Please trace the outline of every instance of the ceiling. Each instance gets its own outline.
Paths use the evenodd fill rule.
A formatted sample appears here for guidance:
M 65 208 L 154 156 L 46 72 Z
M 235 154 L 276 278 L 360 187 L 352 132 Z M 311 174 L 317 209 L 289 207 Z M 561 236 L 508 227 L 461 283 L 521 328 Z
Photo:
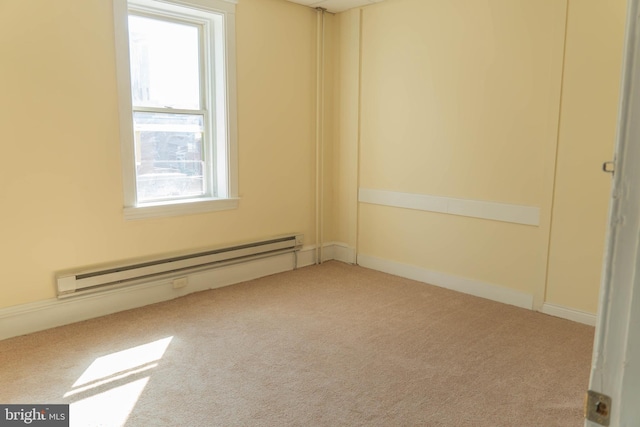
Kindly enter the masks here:
M 289 1 L 314 8 L 319 7 L 325 8 L 330 12 L 336 13 L 344 11 L 350 9 L 358 7 L 364 6 L 383 1 L 384 0 L 289 0 Z

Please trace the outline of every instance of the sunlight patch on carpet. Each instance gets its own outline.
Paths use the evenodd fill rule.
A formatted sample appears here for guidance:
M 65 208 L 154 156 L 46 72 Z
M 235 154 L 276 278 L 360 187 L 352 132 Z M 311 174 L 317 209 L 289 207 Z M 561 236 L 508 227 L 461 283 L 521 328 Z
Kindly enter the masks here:
M 64 396 L 66 398 L 78 399 L 70 404 L 70 413 L 73 424 L 78 426 L 105 425 L 113 426 L 124 425 L 150 378 L 149 371 L 158 366 L 158 362 L 164 355 L 173 337 L 169 337 L 153 342 L 117 352 L 97 358 L 83 373 Z
M 125 424 L 138 399 L 143 391 L 150 377 L 143 378 L 75 402 L 70 405 L 70 416 L 71 426 L 121 426 Z

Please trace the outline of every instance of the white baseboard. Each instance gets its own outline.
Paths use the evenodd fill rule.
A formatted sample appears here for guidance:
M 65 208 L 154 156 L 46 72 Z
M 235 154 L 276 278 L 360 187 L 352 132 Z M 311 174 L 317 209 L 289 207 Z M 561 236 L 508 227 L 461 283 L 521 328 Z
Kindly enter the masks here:
M 596 326 L 597 315 L 557 305 L 548 303 L 544 303 L 541 312 L 548 315 L 565 319 L 585 324 L 591 326 Z
M 315 250 L 315 246 L 305 246 L 298 252 L 297 267 L 300 268 L 316 264 Z
M 531 310 L 533 309 L 533 296 L 525 293 L 500 286 L 475 280 L 433 271 L 418 267 L 378 258 L 366 255 L 358 254 L 357 258 L 357 262 L 360 266 L 415 280 L 437 286 L 460 292 Z
M 356 264 L 356 252 L 355 248 L 349 246 L 343 243 L 335 242 L 331 245 L 333 245 L 333 259 L 339 261 L 349 264 Z
M 169 300 L 192 293 L 226 286 L 290 270 L 295 267 L 295 254 L 284 254 L 189 274 L 187 287 L 173 290 L 171 277 L 143 284 L 59 300 L 53 299 L 0 309 L 0 340 L 43 330 Z M 409 265 L 365 255 L 357 255 L 357 263 L 361 266 L 464 293 L 528 309 L 533 309 L 533 299 L 531 295 L 492 284 L 432 271 Z M 594 326 L 596 322 L 595 315 L 556 305 L 544 303 L 542 313 Z M 352 264 L 356 263 L 355 249 L 338 242 L 324 244 L 323 257 L 324 261 L 335 260 Z M 309 245 L 297 253 L 297 264 L 299 268 L 315 264 L 315 247 Z
M 335 260 L 350 264 L 356 264 L 356 253 L 355 249 L 343 243 L 337 242 L 331 242 L 323 244 L 322 258 L 323 262 Z M 298 267 L 303 267 L 315 264 L 315 256 L 316 246 L 305 246 L 298 254 Z
M 286 271 L 292 270 L 296 266 L 295 254 L 283 254 L 270 257 L 258 259 L 185 275 L 188 279 L 188 287 L 177 289 L 172 288 L 172 278 L 165 278 L 142 284 L 105 291 L 100 293 L 81 295 L 64 299 L 51 299 L 0 309 L 0 340 L 77 322 L 172 299 L 195 292 L 222 287 Z M 323 257 L 325 261 L 336 259 L 344 262 L 355 263 L 355 250 L 341 243 L 326 243 L 323 250 Z M 297 253 L 297 264 L 299 268 L 315 264 L 315 246 L 305 247 Z
M 188 274 L 188 284 L 185 288 L 173 289 L 170 278 L 128 287 L 63 299 L 53 299 L 0 309 L 0 340 L 77 322 L 172 299 L 192 293 L 226 286 L 294 269 L 294 255 L 290 253 L 253 260 L 238 264 L 229 265 L 205 271 Z
M 336 242 L 331 242 L 323 245 L 323 261 L 335 260 L 350 264 L 356 264 L 356 253 L 355 248 L 350 247 L 344 243 Z

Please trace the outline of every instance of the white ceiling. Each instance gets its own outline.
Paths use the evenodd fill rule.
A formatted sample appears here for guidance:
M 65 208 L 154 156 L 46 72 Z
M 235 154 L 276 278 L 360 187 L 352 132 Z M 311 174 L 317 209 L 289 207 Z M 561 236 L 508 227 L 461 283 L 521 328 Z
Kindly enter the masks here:
M 364 6 L 383 1 L 384 0 L 289 0 L 289 1 L 314 8 L 319 7 L 325 8 L 330 12 L 336 13 L 344 11 L 350 9 L 358 7 Z

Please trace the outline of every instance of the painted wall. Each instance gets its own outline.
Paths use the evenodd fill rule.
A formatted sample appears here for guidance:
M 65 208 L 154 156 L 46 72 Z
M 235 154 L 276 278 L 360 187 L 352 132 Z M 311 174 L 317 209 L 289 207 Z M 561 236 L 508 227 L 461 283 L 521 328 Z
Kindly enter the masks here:
M 602 161 L 610 158 L 615 127 L 625 0 L 491 0 L 487 1 L 387 0 L 382 3 L 328 17 L 324 191 L 324 240 L 342 242 L 366 254 L 533 294 L 538 309 L 544 301 L 594 313 L 608 201 L 609 178 L 597 170 Z M 315 135 L 316 11 L 281 0 L 241 0 L 237 8 L 240 209 L 165 219 L 123 221 L 111 2 L 61 0 L 56 2 L 8 0 L 0 3 L 0 141 L 5 161 L 0 171 L 0 257 L 4 260 L 1 308 L 55 297 L 54 275 L 58 271 L 254 239 L 292 231 L 303 232 L 311 245 L 315 236 Z M 357 187 L 526 205 L 540 208 L 539 227 L 357 203 Z
M 122 214 L 123 201 L 119 150 L 112 3 L 101 0 L 20 1 L 6 0 L 0 2 L 0 140 L 3 164 L 0 170 L 0 256 L 3 273 L 0 295 L 1 308 L 55 297 L 54 275 L 57 271 L 265 237 L 292 231 L 303 232 L 311 244 L 313 237 L 315 78 L 315 11 L 279 0 L 242 0 L 237 7 L 239 163 L 240 208 L 236 210 L 171 218 L 124 221 Z
M 332 142 L 334 146 L 332 175 L 334 180 L 334 191 L 331 203 L 334 219 L 334 232 L 330 239 L 345 244 L 351 248 L 356 248 L 358 223 L 357 215 L 359 116 L 360 47 L 360 9 L 354 9 L 335 15 L 334 20 L 333 50 L 334 54 L 333 71 L 334 80 L 331 88 L 334 94 L 333 113 Z
M 625 9 L 625 1 L 601 2 L 596 0 L 488 1 L 389 0 L 363 9 L 361 24 L 354 11 L 340 14 L 340 100 L 335 109 L 340 113 L 336 152 L 345 158 L 360 153 L 356 167 L 338 161 L 336 211 L 341 224 L 350 224 L 356 210 L 358 253 L 520 291 L 534 296 L 534 307 L 539 310 L 544 302 L 591 313 L 596 311 L 611 179 L 599 170 L 601 162 L 611 158 L 615 131 Z M 529 206 L 540 208 L 540 225 L 530 226 L 362 203 L 354 210 L 347 197 L 354 184 L 362 188 Z M 337 236 L 353 245 L 352 227 Z M 362 39 L 356 36 L 362 24 Z
M 362 37 L 360 188 L 496 202 L 537 207 L 541 212 L 540 226 L 530 226 L 360 203 L 359 253 L 517 290 L 534 296 L 538 308 L 543 301 L 560 95 L 566 3 L 562 1 L 496 0 L 484 1 L 392 0 L 364 9 Z
M 595 313 L 597 309 L 611 182 L 610 176 L 601 171 L 602 162 L 612 159 L 615 137 L 626 7 L 626 0 L 570 0 L 567 27 L 566 50 L 554 204 L 547 293 L 547 302 L 588 312 Z
M 339 95 L 334 89 L 336 82 L 339 77 L 336 73 L 336 46 L 337 41 L 336 20 L 334 14 L 324 13 L 324 46 L 319 50 L 323 56 L 319 59 L 324 62 L 324 81 L 322 86 L 323 100 L 322 98 L 323 112 L 321 119 L 323 124 L 321 136 L 323 140 L 322 149 L 322 164 L 323 170 L 321 182 L 322 206 L 322 241 L 325 246 L 333 242 L 336 231 L 338 217 L 333 213 L 334 205 L 333 201 L 335 197 L 336 185 L 334 174 L 334 168 L 337 144 L 334 143 L 334 131 L 336 127 L 336 117 L 334 113 L 334 106 Z M 317 18 L 320 26 L 322 17 L 318 12 Z M 323 252 L 323 258 L 327 258 L 327 254 Z

